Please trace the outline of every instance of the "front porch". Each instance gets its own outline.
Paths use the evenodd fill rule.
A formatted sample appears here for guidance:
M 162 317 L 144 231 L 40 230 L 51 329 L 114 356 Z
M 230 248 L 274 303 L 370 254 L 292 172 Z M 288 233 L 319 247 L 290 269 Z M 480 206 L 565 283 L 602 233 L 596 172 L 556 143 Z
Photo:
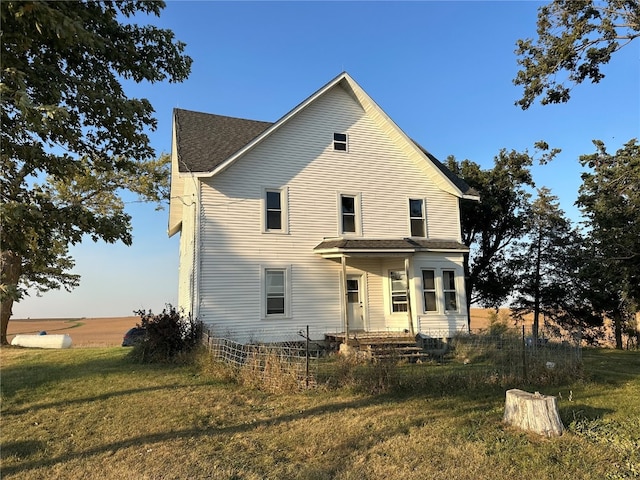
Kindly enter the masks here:
M 339 238 L 325 240 L 314 248 L 314 252 L 326 259 L 339 264 L 341 324 L 342 333 L 329 335 L 327 342 L 352 346 L 367 343 L 366 350 L 376 350 L 375 345 L 397 343 L 407 348 L 415 342 L 415 334 L 423 332 L 434 338 L 451 338 L 467 324 L 466 300 L 464 291 L 463 254 L 469 249 L 458 242 L 429 239 L 351 239 Z

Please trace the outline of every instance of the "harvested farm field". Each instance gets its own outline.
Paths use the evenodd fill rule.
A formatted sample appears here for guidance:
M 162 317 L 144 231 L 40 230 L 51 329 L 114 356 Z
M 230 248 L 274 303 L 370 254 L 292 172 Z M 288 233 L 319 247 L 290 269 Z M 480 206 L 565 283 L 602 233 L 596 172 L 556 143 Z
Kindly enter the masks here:
M 130 316 L 128 317 L 54 318 L 32 319 L 11 319 L 8 326 L 8 337 L 9 343 L 16 334 L 36 334 L 42 331 L 52 334 L 69 334 L 72 339 L 72 347 L 97 347 L 120 346 L 125 332 L 139 321 L 139 317 Z M 488 327 L 490 316 L 493 311 L 487 309 L 471 308 L 471 328 L 474 330 Z M 504 309 L 500 311 L 508 315 L 508 310 Z
M 16 334 L 36 334 L 42 331 L 52 334 L 69 334 L 72 339 L 72 347 L 105 347 L 121 345 L 124 334 L 129 328 L 134 327 L 139 320 L 136 316 L 123 317 L 81 318 L 22 319 L 11 319 L 8 326 L 8 337 L 9 343 Z

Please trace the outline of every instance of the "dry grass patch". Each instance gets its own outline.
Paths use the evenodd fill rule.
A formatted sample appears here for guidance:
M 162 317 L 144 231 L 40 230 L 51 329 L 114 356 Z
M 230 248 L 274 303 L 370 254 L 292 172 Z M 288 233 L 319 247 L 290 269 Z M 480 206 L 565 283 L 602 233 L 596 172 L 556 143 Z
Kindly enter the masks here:
M 2 479 L 109 479 L 371 479 L 422 478 L 491 479 L 535 478 L 631 478 L 639 472 L 640 424 L 628 421 L 640 417 L 640 354 L 585 352 L 590 380 L 568 384 L 543 393 L 562 395 L 558 402 L 568 432 L 557 440 L 535 437 L 504 426 L 501 421 L 504 401 L 504 389 L 483 385 L 461 389 L 426 384 L 403 394 L 366 394 L 343 388 L 273 394 L 238 384 L 228 368 L 203 360 L 196 365 L 138 365 L 127 361 L 125 348 L 48 351 L 2 348 Z

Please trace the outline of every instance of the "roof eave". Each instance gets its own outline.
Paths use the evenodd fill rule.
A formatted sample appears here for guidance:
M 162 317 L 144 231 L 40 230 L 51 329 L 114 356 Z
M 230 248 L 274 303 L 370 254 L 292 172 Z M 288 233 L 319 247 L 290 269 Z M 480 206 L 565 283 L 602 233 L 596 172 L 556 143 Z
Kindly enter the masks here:
M 176 234 L 177 233 L 181 231 L 182 227 L 182 221 L 180 221 L 180 222 L 168 229 L 167 234 L 168 232 L 168 237 L 170 238 Z
M 480 202 L 481 201 L 481 197 L 479 195 L 469 194 L 463 194 L 462 199 L 476 201 L 476 202 Z
M 318 254 L 324 258 L 338 258 L 344 256 L 394 256 L 412 254 L 420 252 L 447 253 L 465 253 L 469 252 L 469 248 L 435 248 L 423 247 L 400 249 L 367 249 L 345 248 L 335 247 L 337 248 L 323 249 L 314 249 L 314 253 Z

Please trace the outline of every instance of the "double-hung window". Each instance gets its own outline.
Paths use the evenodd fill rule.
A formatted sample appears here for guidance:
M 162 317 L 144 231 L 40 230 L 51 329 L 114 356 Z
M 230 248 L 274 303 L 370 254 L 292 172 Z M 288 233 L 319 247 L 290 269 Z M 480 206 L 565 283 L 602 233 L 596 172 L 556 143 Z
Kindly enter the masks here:
M 443 287 L 445 306 L 445 311 L 458 311 L 457 302 L 456 287 L 455 274 L 453 270 L 443 270 Z
M 393 313 L 404 312 L 408 312 L 407 282 L 406 274 L 404 270 L 389 271 L 391 298 L 391 309 Z
M 425 312 L 433 312 L 437 311 L 436 295 L 435 272 L 434 270 L 422 270 L 423 284 L 423 288 L 424 308 Z
M 274 315 L 285 315 L 286 311 L 287 297 L 286 298 L 287 288 L 287 271 L 283 268 L 268 268 L 264 270 L 265 292 L 265 311 L 267 316 Z
M 264 231 L 268 232 L 287 233 L 288 220 L 287 219 L 287 192 L 286 187 L 282 189 L 265 189 L 264 192 L 263 210 L 264 222 Z
M 359 235 L 361 230 L 360 221 L 360 195 L 355 195 L 341 194 L 339 197 L 339 203 L 338 207 L 339 213 L 339 234 L 354 234 Z
M 410 228 L 412 237 L 426 237 L 426 227 L 424 203 L 424 199 L 409 199 L 409 206 Z

